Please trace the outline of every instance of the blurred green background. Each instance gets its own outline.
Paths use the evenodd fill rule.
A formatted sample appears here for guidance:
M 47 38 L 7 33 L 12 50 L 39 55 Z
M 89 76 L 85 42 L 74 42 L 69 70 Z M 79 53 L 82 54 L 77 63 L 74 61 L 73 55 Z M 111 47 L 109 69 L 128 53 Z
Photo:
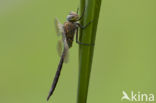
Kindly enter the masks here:
M 146 93 L 156 93 L 156 40 L 156 0 L 103 0 L 101 6 L 101 10 L 97 32 L 96 42 L 89 89 L 88 98 L 88 103 L 121 103 L 122 91 L 125 90 L 128 94 L 132 91 Z M 62 23 L 66 20 L 66 16 L 71 10 L 76 11 L 77 7 L 79 7 L 79 0 L 12 0 L 0 0 L 0 103 L 46 103 L 46 98 L 48 94 L 59 60 L 56 49 L 57 38 L 53 21 L 55 17 L 58 17 Z M 74 42 L 73 46 L 70 50 L 70 58 L 69 63 L 64 65 L 58 85 L 54 94 L 48 103 L 76 103 L 78 78 L 78 45 Z

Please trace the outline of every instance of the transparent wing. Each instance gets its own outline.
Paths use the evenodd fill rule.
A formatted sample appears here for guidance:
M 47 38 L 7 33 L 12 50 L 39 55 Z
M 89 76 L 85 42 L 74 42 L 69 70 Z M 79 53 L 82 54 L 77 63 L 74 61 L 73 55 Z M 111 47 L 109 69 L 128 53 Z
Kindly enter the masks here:
M 67 45 L 68 44 L 63 44 L 62 40 L 58 40 L 57 47 L 57 51 L 59 56 L 61 57 L 63 51 L 63 47 L 65 47 L 65 55 L 64 62 L 67 63 L 68 63 L 69 59 L 69 49 Z
M 57 47 L 57 51 L 59 56 L 61 57 L 63 50 L 62 52 L 63 45 L 62 40 L 58 40 Z
M 62 40 L 58 40 L 57 47 L 58 55 L 61 57 L 63 50 L 64 47 L 65 49 L 65 55 L 64 62 L 67 63 L 69 58 L 69 48 L 66 40 L 66 36 L 64 32 L 63 25 L 60 23 L 59 22 L 56 18 L 55 20 L 56 28 L 58 35 L 62 35 Z
M 63 26 L 56 17 L 55 19 L 55 26 L 58 37 L 59 36 L 63 33 Z
M 65 63 L 68 63 L 69 59 L 69 49 L 67 49 L 66 52 L 64 60 Z
M 63 31 L 62 38 L 64 45 L 64 47 L 66 51 L 65 54 L 66 52 L 64 62 L 67 63 L 69 58 L 69 49 L 66 38 L 65 33 Z

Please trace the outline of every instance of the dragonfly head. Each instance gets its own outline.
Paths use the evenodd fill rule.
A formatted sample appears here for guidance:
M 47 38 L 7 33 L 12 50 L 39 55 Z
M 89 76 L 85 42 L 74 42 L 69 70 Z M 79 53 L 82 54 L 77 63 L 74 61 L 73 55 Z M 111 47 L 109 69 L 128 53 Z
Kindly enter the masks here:
M 67 21 L 74 22 L 75 22 L 79 19 L 79 15 L 78 14 L 74 12 L 70 12 L 68 16 L 67 17 Z

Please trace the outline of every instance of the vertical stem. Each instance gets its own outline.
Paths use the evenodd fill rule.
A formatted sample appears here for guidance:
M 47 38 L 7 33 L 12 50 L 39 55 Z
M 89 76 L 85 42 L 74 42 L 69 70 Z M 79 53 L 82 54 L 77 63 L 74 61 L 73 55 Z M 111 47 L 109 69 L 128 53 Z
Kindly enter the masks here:
M 85 25 L 91 21 L 93 22 L 85 29 L 84 30 L 80 30 L 80 42 L 90 44 L 94 44 L 95 42 L 96 32 L 98 21 L 100 9 L 101 4 L 101 0 L 80 0 L 81 6 L 80 5 L 81 14 L 83 11 L 85 7 L 85 13 L 83 18 L 81 22 L 82 25 Z M 94 46 L 79 45 L 79 77 L 78 90 L 77 103 L 85 103 L 87 102 L 87 98 L 89 82 L 90 75 L 92 63 L 93 54 L 94 50 Z

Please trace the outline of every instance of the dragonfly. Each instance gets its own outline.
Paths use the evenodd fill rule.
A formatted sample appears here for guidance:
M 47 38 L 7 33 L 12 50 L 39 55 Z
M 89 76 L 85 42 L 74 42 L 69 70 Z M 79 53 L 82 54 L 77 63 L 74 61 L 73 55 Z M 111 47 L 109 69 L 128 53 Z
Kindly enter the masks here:
M 78 31 L 79 27 L 80 29 L 84 29 L 91 23 L 90 21 L 87 25 L 83 26 L 79 23 L 77 22 L 79 21 L 83 18 L 85 10 L 84 8 L 82 15 L 79 18 L 78 12 L 78 8 L 76 13 L 72 11 L 67 15 L 66 19 L 68 20 L 63 24 L 62 25 L 56 17 L 55 22 L 56 31 L 58 35 L 58 36 L 62 36 L 62 39 L 58 41 L 58 51 L 60 56 L 60 60 L 55 76 L 50 90 L 48 95 L 47 100 L 47 102 L 52 95 L 56 87 L 61 71 L 62 67 L 64 62 L 67 62 L 69 48 L 73 47 L 72 46 L 75 33 L 76 33 L 76 43 L 84 45 L 89 45 L 91 44 L 83 43 L 79 42 L 78 37 Z

